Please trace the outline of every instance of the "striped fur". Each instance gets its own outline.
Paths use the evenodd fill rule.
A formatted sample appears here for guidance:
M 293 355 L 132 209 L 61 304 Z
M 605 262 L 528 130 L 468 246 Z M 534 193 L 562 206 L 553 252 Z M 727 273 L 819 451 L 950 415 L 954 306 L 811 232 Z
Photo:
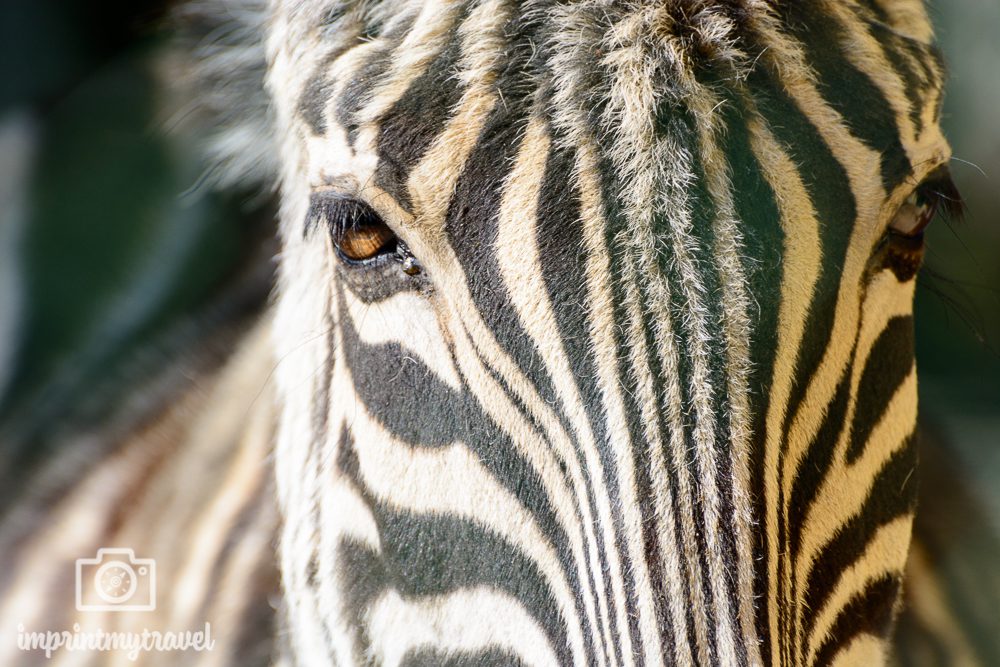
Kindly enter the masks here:
M 942 77 L 924 14 L 916 3 L 622 3 L 483 0 L 479 2 L 358 3 L 293 2 L 277 6 L 271 21 L 269 81 L 284 147 L 282 234 L 285 242 L 276 328 L 282 415 L 276 455 L 279 499 L 285 515 L 282 562 L 295 655 L 302 664 L 437 662 L 603 665 L 875 663 L 884 657 L 908 545 L 914 500 L 916 389 L 912 352 L 912 250 L 897 247 L 885 232 L 898 206 L 949 154 L 936 122 Z M 363 200 L 382 216 L 426 268 L 419 278 L 339 264 L 322 211 L 331 196 Z
M 279 553 L 286 632 L 280 665 L 866 665 L 883 663 L 898 606 L 916 499 L 916 395 L 911 304 L 921 249 L 886 232 L 901 205 L 950 155 L 937 123 L 943 74 L 923 8 L 914 0 L 847 2 L 512 0 L 288 0 L 270 5 L 248 0 L 234 10 L 238 26 L 266 26 L 267 88 L 274 106 L 242 117 L 221 72 L 238 65 L 237 92 L 263 74 L 265 49 L 206 50 L 210 106 L 224 114 L 213 152 L 252 180 L 267 179 L 273 160 L 244 162 L 277 136 L 280 158 L 282 252 L 271 345 L 234 358 L 231 373 L 273 366 L 278 416 L 255 403 L 244 444 L 226 448 L 234 471 L 223 487 L 260 512 L 247 536 L 266 554 L 269 491 L 256 464 L 268 455 L 259 435 L 275 427 L 274 490 L 282 516 Z M 341 261 L 329 212 L 344 198 L 366 203 L 419 259 L 421 274 L 407 275 L 393 258 L 361 267 Z M 194 549 L 178 583 L 228 559 Z M 193 2 L 187 15 L 212 26 L 212 2 Z M 207 599 L 251 600 L 223 586 L 202 589 Z M 213 518 L 211 496 L 194 499 Z M 192 444 L 176 465 L 201 454 Z M 273 135 L 255 122 L 272 117 Z M 118 475 L 112 456 L 102 474 Z

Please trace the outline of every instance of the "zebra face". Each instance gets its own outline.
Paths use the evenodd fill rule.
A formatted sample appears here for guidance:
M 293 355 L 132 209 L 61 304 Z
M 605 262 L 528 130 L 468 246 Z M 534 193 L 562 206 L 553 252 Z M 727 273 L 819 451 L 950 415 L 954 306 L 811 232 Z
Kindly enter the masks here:
M 954 190 L 943 168 L 950 153 L 937 125 L 942 73 L 920 3 L 800 3 L 775 9 L 751 3 L 482 2 L 278 3 L 270 26 L 270 82 L 283 142 L 282 258 L 276 333 L 283 412 L 276 458 L 284 522 L 282 558 L 294 650 L 303 664 L 466 660 L 471 664 L 814 664 L 838 660 L 871 664 L 882 660 L 907 550 L 914 499 L 916 397 L 911 306 L 923 227 Z

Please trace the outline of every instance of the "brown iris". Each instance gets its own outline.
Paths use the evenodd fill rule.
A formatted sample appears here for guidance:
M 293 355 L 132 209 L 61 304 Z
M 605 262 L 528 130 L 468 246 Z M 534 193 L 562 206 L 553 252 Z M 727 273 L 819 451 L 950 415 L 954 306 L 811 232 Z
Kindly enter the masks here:
M 334 237 L 334 243 L 339 252 L 349 260 L 360 261 L 371 259 L 381 252 L 390 250 L 395 244 L 396 236 L 383 221 L 379 220 L 373 223 L 368 223 L 345 228 L 339 235 Z
M 371 207 L 360 201 L 325 192 L 314 194 L 310 201 L 309 224 L 325 224 L 329 231 L 332 242 L 339 256 L 345 261 L 357 263 L 373 260 L 382 256 L 396 253 L 399 245 L 399 240 L 393 231 Z

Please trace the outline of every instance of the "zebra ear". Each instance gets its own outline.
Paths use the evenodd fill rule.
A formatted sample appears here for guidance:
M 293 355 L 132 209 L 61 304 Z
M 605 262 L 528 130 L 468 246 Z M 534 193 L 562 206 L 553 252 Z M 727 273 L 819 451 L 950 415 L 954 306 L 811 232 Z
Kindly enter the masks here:
M 212 188 L 273 189 L 277 180 L 278 162 L 271 106 L 264 85 L 266 70 L 265 30 L 268 13 L 267 0 L 189 0 L 180 4 L 171 14 L 172 41 L 157 65 L 164 92 L 167 130 L 195 136 L 207 164 L 203 181 Z

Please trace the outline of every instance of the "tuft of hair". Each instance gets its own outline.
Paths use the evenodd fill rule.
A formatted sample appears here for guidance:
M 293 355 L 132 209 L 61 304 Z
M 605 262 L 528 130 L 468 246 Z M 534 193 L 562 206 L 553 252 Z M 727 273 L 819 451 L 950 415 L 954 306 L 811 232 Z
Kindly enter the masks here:
M 267 68 L 265 38 L 269 13 L 267 0 L 188 0 L 175 9 L 171 17 L 174 38 L 159 66 L 167 97 L 168 130 L 190 132 L 201 145 L 207 168 L 202 180 L 212 188 L 273 189 L 276 185 L 279 166 L 273 114 L 264 83 Z

